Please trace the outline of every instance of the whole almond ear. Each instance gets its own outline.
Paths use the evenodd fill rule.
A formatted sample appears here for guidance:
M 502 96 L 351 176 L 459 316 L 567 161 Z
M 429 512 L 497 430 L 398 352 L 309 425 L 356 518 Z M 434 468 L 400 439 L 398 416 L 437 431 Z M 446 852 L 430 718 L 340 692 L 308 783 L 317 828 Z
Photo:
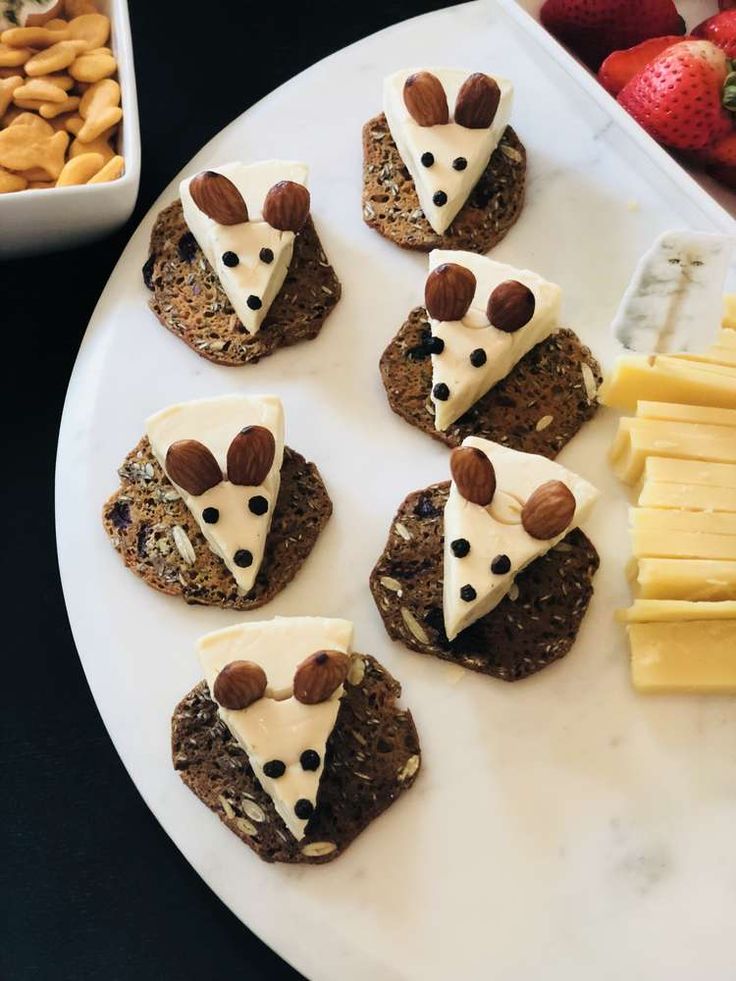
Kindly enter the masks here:
M 429 274 L 425 284 L 425 305 L 430 318 L 441 321 L 458 321 L 464 317 L 474 297 L 476 286 L 475 275 L 467 268 L 455 263 L 442 263 Z
M 256 486 L 262 484 L 272 467 L 275 455 L 275 440 L 272 432 L 263 426 L 254 425 L 245 428 L 235 436 L 229 447 L 227 455 L 227 477 L 234 484 L 246 486 Z
M 332 650 L 322 650 L 314 653 L 300 663 L 295 672 L 293 685 L 294 697 L 303 704 L 317 704 L 328 699 L 346 679 L 350 662 L 349 656 L 343 652 Z
M 424 127 L 449 123 L 449 113 L 445 91 L 439 79 L 431 73 L 426 71 L 420 71 L 409 76 L 404 83 L 403 95 L 405 104 L 411 116 L 418 125 Z
M 521 515 L 523 527 L 530 536 L 538 540 L 549 540 L 562 534 L 572 521 L 576 510 L 576 499 L 568 487 L 559 480 L 551 480 L 539 486 L 524 504 Z
M 207 447 L 197 440 L 179 440 L 170 445 L 166 453 L 165 469 L 169 478 L 191 495 L 200 496 L 223 480 L 223 476 L 215 457 Z
M 459 447 L 453 450 L 450 460 L 450 466 L 452 477 L 461 496 L 466 500 L 484 507 L 488 506 L 492 501 L 496 487 L 496 480 L 494 467 L 489 459 L 480 449 L 472 447 Z
M 515 280 L 509 280 L 501 283 L 491 292 L 487 305 L 487 316 L 491 325 L 506 333 L 513 333 L 525 326 L 534 316 L 536 304 L 534 293 L 524 284 Z
M 189 191 L 197 207 L 209 217 L 220 224 L 231 225 L 248 222 L 248 211 L 244 200 L 237 187 L 225 176 L 213 171 L 204 171 L 193 178 L 189 185 Z
M 310 209 L 310 195 L 308 189 L 300 183 L 284 180 L 273 185 L 266 196 L 263 207 L 263 219 L 276 230 L 299 232 L 304 225 L 308 217 Z
M 474 73 L 467 78 L 460 89 L 456 101 L 454 119 L 456 123 L 466 128 L 475 129 L 481 129 L 490 127 L 495 117 L 500 99 L 500 89 L 495 80 L 483 73 Z

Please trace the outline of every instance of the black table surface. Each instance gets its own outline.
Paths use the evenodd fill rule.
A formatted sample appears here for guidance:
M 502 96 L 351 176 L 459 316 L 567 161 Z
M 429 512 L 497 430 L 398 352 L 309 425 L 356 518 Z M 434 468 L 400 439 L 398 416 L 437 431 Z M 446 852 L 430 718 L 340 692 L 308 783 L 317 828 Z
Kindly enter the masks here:
M 103 726 L 82 673 L 67 620 L 55 557 L 53 482 L 57 436 L 66 388 L 83 333 L 98 297 L 133 230 L 161 190 L 201 146 L 241 112 L 296 73 L 345 45 L 400 20 L 448 5 L 447 0 L 397 0 L 375 3 L 308 2 L 298 7 L 254 0 L 210 0 L 206 3 L 130 0 L 142 134 L 143 160 L 141 190 L 134 217 L 119 234 L 91 246 L 36 258 L 0 262 L 0 326 L 4 347 L 3 387 L 6 395 L 3 479 L 4 529 L 5 684 L 2 692 L 0 798 L 4 847 L 0 867 L 0 977 L 5 981 L 32 979 L 208 979 L 212 978 L 293 979 L 300 977 L 242 925 L 196 875 L 149 812 L 126 773 Z M 380 79 L 376 79 L 376 104 L 380 105 Z

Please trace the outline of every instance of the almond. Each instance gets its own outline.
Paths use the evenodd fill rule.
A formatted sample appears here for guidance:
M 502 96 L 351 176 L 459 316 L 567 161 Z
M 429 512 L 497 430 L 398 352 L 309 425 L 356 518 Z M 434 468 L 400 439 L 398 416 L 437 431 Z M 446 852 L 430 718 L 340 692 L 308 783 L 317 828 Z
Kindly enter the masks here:
M 404 83 L 403 95 L 405 104 L 411 116 L 418 125 L 424 127 L 449 123 L 449 114 L 446 95 L 441 82 L 435 75 L 426 71 L 420 71 L 409 76 Z
M 189 185 L 189 191 L 196 206 L 214 221 L 224 225 L 233 225 L 248 221 L 248 210 L 239 189 L 225 176 L 213 171 L 204 171 L 193 178 Z
M 310 208 L 310 195 L 308 190 L 304 185 L 291 181 L 285 180 L 277 183 L 271 187 L 266 196 L 263 207 L 263 219 L 275 229 L 297 233 L 302 229 L 308 217 Z
M 495 117 L 500 99 L 500 88 L 494 79 L 483 73 L 474 73 L 469 76 L 460 88 L 456 101 L 454 117 L 454 121 L 465 128 L 482 129 L 490 127 Z
M 514 280 L 510 280 L 501 283 L 491 292 L 487 306 L 487 314 L 490 324 L 505 333 L 513 333 L 527 324 L 533 317 L 535 310 L 535 298 L 533 293 L 526 285 Z
M 439 321 L 458 321 L 464 317 L 474 297 L 476 286 L 475 276 L 470 270 L 456 263 L 442 263 L 429 274 L 425 284 L 425 306 L 430 317 Z
M 531 537 L 540 540 L 549 540 L 562 534 L 572 521 L 576 507 L 575 497 L 566 485 L 561 481 L 553 480 L 540 485 L 529 498 L 522 509 L 521 518 L 523 527 Z
M 452 477 L 461 496 L 466 500 L 484 507 L 490 504 L 493 498 L 496 487 L 495 471 L 490 460 L 480 449 L 472 447 L 461 447 L 453 450 L 450 461 L 450 466 Z
M 256 486 L 262 484 L 272 467 L 275 455 L 275 440 L 272 432 L 263 426 L 253 425 L 245 428 L 234 437 L 228 449 L 227 458 L 227 477 L 234 485 Z
M 219 672 L 215 680 L 213 688 L 213 695 L 217 703 L 223 707 L 232 710 L 238 710 L 246 708 L 262 697 L 267 686 L 266 674 L 260 665 L 246 660 L 236 660 L 224 666 Z
M 168 478 L 193 496 L 200 496 L 223 480 L 223 474 L 214 456 L 209 449 L 197 440 L 180 440 L 170 444 L 166 455 L 165 468 Z
M 314 653 L 299 664 L 294 675 L 294 697 L 303 704 L 316 704 L 327 700 L 346 679 L 351 659 L 347 654 L 334 650 L 322 650 Z

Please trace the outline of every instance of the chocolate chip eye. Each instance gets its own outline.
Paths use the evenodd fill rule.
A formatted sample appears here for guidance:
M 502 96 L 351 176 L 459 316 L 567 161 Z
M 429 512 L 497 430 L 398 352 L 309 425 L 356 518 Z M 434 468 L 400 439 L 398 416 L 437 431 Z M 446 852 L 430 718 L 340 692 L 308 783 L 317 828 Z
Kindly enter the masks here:
M 457 171 L 461 171 L 465 170 L 467 166 L 467 162 L 466 158 L 462 157 L 458 157 L 453 160 L 452 167 Z
M 253 555 L 248 549 L 239 549 L 234 556 L 234 561 L 237 566 L 243 568 L 247 568 L 251 566 L 253 562 Z
M 436 399 L 440 401 L 444 401 L 448 400 L 450 393 L 448 386 L 444 383 L 437 383 L 433 389 L 433 394 Z
M 296 801 L 294 810 L 297 817 L 302 820 L 308 820 L 311 816 L 314 810 L 313 804 L 307 799 L 302 798 Z
M 212 507 L 208 507 L 203 510 L 202 515 L 204 521 L 208 524 L 215 524 L 219 519 L 219 509 Z
M 461 588 L 460 592 L 460 596 L 463 601 L 470 602 L 476 598 L 477 594 L 475 589 L 470 584 L 466 584 Z
M 508 573 L 511 567 L 511 562 L 509 556 L 505 554 L 499 554 L 492 560 L 490 568 L 492 573 L 498 575 L 502 575 Z
M 440 354 L 444 351 L 445 343 L 442 338 L 435 336 L 431 336 L 426 343 L 426 349 L 429 354 Z
M 225 266 L 230 267 L 235 267 L 239 265 L 239 259 L 236 253 L 230 251 L 226 251 L 222 256 L 222 260 Z
M 262 306 L 262 302 L 260 298 L 252 294 L 247 297 L 247 306 L 252 310 L 259 310 Z
M 423 153 L 421 157 L 421 161 L 422 165 L 428 168 L 434 164 L 435 160 L 434 156 L 431 152 L 427 152 Z
M 465 539 L 457 539 L 452 542 L 450 547 L 455 557 L 462 558 L 468 555 L 470 551 L 470 543 Z
M 444 191 L 440 190 L 433 195 L 433 203 L 438 207 L 442 206 L 446 204 L 448 199 L 447 195 Z
M 310 749 L 303 752 L 300 757 L 300 763 L 304 771 L 315 771 L 319 768 L 321 760 L 319 754 L 315 751 Z
M 486 352 L 482 348 L 478 348 L 471 353 L 469 359 L 472 366 L 477 367 L 481 367 L 486 363 L 487 359 Z
M 258 516 L 265 514 L 268 510 L 268 502 L 266 498 L 260 495 L 256 495 L 250 498 L 248 506 L 250 511 L 254 514 Z
M 260 250 L 259 255 L 260 260 L 264 263 L 269 264 L 273 261 L 274 257 L 274 252 L 269 248 L 265 247 Z
M 263 771 L 266 776 L 272 779 L 279 779 L 285 772 L 286 768 L 284 762 L 280 760 L 272 760 L 265 763 Z

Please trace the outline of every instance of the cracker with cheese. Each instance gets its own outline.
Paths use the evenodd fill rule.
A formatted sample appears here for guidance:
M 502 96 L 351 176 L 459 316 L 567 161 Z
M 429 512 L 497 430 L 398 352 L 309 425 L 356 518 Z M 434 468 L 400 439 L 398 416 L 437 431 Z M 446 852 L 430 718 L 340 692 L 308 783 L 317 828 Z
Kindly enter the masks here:
M 421 759 L 419 741 L 410 712 L 396 705 L 402 688 L 375 659 L 352 651 L 353 624 L 345 620 L 305 616 L 239 624 L 211 633 L 199 640 L 198 650 L 205 677 L 175 708 L 172 720 L 172 762 L 185 784 L 266 862 L 320 864 L 335 859 L 361 831 L 415 782 Z
M 467 249 L 483 254 L 499 242 L 518 218 L 523 206 L 527 152 L 509 123 L 514 88 L 508 80 L 483 73 L 446 68 L 427 70 L 401 70 L 384 79 L 383 113 L 367 122 L 363 130 L 364 175 L 363 192 L 363 217 L 366 223 L 403 248 L 426 251 L 437 248 Z
M 598 362 L 572 331 L 559 327 L 561 290 L 534 272 L 516 268 L 470 252 L 438 250 L 430 253 L 424 306 L 415 308 L 381 357 L 380 371 L 391 408 L 409 423 L 450 446 L 458 446 L 467 435 L 488 438 L 525 451 L 553 457 L 594 414 L 598 406 L 596 393 L 602 379 Z
M 598 491 L 579 476 L 542 456 L 522 453 L 483 439 L 469 438 L 451 456 L 452 481 L 440 483 L 410 494 L 399 507 L 384 550 L 370 576 L 370 588 L 389 635 L 413 649 L 507 681 L 516 681 L 544 668 L 570 651 L 592 594 L 592 579 L 600 561 L 594 546 L 579 528 L 594 504 Z
M 121 487 L 103 506 L 103 527 L 128 567 L 155 588 L 193 603 L 241 609 L 257 608 L 270 600 L 289 583 L 309 555 L 333 507 L 316 466 L 285 445 L 283 408 L 277 397 L 231 395 L 174 405 L 148 418 L 145 435 L 120 468 Z
M 273 160 L 253 164 L 229 163 L 182 180 L 179 199 L 161 212 L 152 231 L 149 256 L 143 268 L 144 282 L 153 293 L 149 304 L 161 323 L 203 357 L 222 365 L 254 363 L 278 348 L 316 337 L 328 315 L 340 298 L 341 286 L 323 250 L 311 217 L 306 165 L 295 162 Z

